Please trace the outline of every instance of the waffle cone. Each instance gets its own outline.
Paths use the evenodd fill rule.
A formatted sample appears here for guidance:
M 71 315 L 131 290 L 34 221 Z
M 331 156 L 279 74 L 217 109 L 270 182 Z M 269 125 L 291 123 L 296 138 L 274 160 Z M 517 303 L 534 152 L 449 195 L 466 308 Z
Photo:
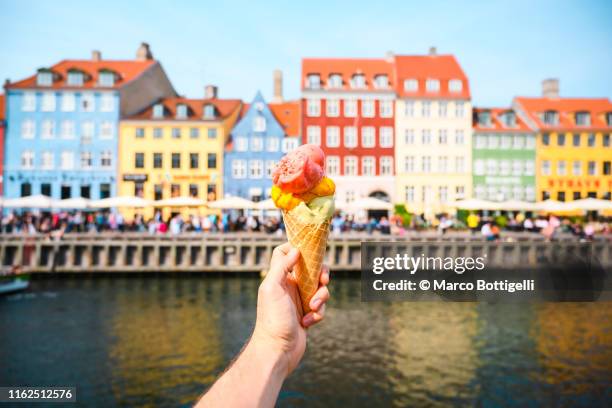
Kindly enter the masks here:
M 309 302 L 316 291 L 319 285 L 320 274 L 326 249 L 328 235 L 330 228 L 330 221 L 315 224 L 311 223 L 304 223 L 296 216 L 289 211 L 283 211 L 283 218 L 288 239 L 291 245 L 299 250 L 302 255 L 294 268 L 294 274 L 296 279 L 301 300 L 304 314 L 310 312 Z

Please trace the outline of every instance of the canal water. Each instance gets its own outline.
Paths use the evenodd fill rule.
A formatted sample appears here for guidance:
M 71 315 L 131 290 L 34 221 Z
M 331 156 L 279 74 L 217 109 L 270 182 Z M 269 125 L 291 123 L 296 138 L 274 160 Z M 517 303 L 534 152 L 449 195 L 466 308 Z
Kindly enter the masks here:
M 431 303 L 361 303 L 359 279 L 336 277 L 331 286 L 332 295 L 325 323 L 311 330 L 310 347 L 301 365 L 284 384 L 278 405 L 318 407 L 431 406 L 610 406 L 612 402 L 612 304 L 589 303 L 525 304 Z M 34 280 L 30 292 L 0 298 L 0 386 L 76 386 L 79 405 L 108 407 L 117 406 L 190 406 L 238 352 L 252 330 L 259 278 L 247 276 L 235 277 L 192 276 L 186 277 L 132 277 L 59 278 Z

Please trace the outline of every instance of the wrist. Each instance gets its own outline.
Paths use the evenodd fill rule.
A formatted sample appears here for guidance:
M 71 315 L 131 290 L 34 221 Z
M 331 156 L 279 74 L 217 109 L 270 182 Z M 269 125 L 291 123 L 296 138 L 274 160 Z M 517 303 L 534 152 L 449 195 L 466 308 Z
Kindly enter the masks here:
M 282 345 L 276 340 L 268 335 L 260 332 L 256 329 L 253 334 L 247 346 L 248 351 L 254 355 L 261 363 L 263 369 L 269 372 L 273 375 L 280 377 L 282 381 L 289 375 L 289 359 Z

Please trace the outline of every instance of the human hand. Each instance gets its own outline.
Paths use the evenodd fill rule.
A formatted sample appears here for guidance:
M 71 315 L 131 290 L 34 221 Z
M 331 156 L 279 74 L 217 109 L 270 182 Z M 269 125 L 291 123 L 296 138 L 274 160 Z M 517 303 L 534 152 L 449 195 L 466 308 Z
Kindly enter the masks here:
M 326 267 L 322 268 L 319 287 L 312 298 L 309 305 L 311 309 L 304 317 L 296 281 L 292 271 L 300 256 L 299 251 L 292 247 L 288 242 L 275 248 L 273 254 L 269 271 L 266 277 L 259 287 L 257 311 L 257 318 L 254 332 L 251 340 L 278 357 L 286 370 L 287 375 L 296 368 L 305 351 L 307 334 L 306 329 L 322 320 L 325 313 L 325 304 L 330 295 L 327 286 L 329 282 L 329 271 Z

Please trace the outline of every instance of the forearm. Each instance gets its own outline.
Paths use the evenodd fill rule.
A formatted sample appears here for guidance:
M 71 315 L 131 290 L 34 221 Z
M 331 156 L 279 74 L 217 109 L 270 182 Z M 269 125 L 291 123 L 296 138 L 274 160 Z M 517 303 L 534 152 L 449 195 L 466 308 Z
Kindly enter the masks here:
M 195 407 L 273 407 L 283 382 L 287 375 L 287 365 L 284 356 L 268 344 L 253 337 L 230 368 L 223 374 L 200 400 Z

